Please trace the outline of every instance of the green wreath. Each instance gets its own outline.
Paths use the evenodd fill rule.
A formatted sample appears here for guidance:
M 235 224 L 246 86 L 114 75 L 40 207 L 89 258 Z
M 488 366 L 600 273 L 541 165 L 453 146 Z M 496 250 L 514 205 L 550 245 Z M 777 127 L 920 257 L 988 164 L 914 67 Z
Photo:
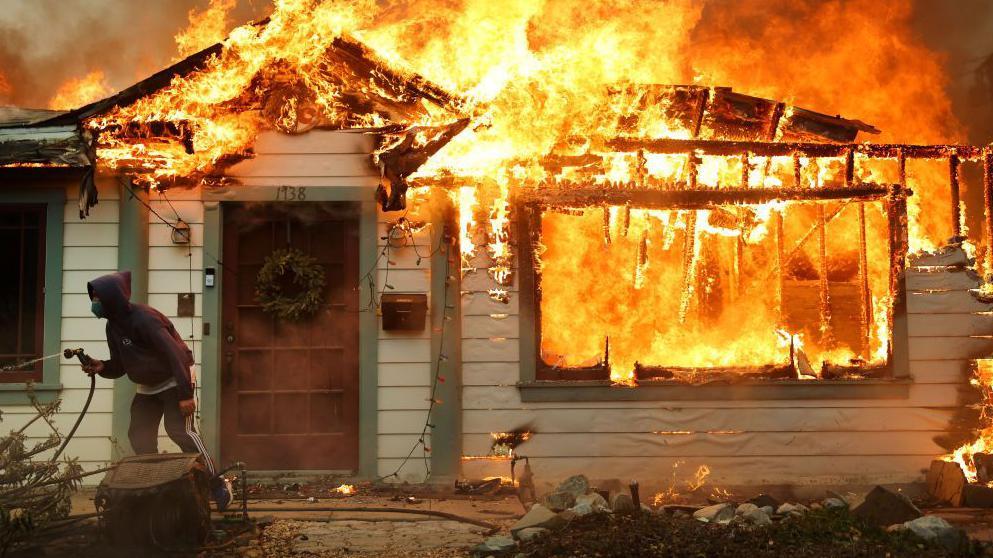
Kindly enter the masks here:
M 266 259 L 256 278 L 256 297 L 264 312 L 271 313 L 282 319 L 295 321 L 313 315 L 321 306 L 324 298 L 325 284 L 325 270 L 316 259 L 298 250 L 290 248 L 273 251 Z

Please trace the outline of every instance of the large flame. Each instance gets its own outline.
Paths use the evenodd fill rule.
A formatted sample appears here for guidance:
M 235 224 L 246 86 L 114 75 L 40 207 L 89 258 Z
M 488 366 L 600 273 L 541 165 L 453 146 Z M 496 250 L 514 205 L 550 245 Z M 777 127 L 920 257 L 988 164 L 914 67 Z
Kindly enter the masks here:
M 456 175 L 470 179 L 450 197 L 458 205 L 463 269 L 470 273 L 476 255 L 488 257 L 487 271 L 503 286 L 514 281 L 511 200 L 527 191 L 572 180 L 605 187 L 612 183 L 686 183 L 690 174 L 686 155 L 614 154 L 604 143 L 622 134 L 648 138 L 691 138 L 695 131 L 673 115 L 666 101 L 642 96 L 658 83 L 732 86 L 735 90 L 863 119 L 885 130 L 882 142 L 951 142 L 963 136 L 944 91 L 947 79 L 938 56 L 922 46 L 910 27 L 911 0 L 799 1 L 778 0 L 629 2 L 618 0 L 471 0 L 349 1 L 277 0 L 267 21 L 235 28 L 203 69 L 175 79 L 166 89 L 89 122 L 100 135 L 100 161 L 144 176 L 149 182 L 213 172 L 226 157 L 247 155 L 259 130 L 267 125 L 262 115 L 274 94 L 283 95 L 286 129 L 295 129 L 294 106 L 314 105 L 326 126 L 435 125 L 451 123 L 453 114 L 430 109 L 416 122 L 391 122 L 380 112 L 343 98 L 339 76 L 324 63 L 328 47 L 336 37 L 357 37 L 395 67 L 419 74 L 465 100 L 474 123 L 421 167 L 415 179 Z M 649 210 L 619 206 L 561 208 L 543 213 L 536 257 L 541 275 L 541 353 L 547 364 L 573 367 L 596 364 L 609 358 L 614 381 L 631 383 L 636 364 L 696 369 L 782 365 L 808 354 L 816 375 L 822 366 L 885 363 L 889 344 L 889 252 L 886 217 L 881 203 L 778 203 L 699 210 Z M 917 250 L 943 245 L 950 235 L 946 168 L 925 160 L 909 167 L 911 248 Z M 752 159 L 750 173 L 737 159 L 703 156 L 693 178 L 699 188 L 721 188 L 746 178 L 750 188 L 779 187 L 794 179 L 791 158 Z M 207 10 L 190 13 L 191 27 L 177 38 L 183 55 L 209 45 L 224 31 L 232 0 L 213 0 Z M 816 188 L 842 181 L 841 160 L 799 160 L 802 187 Z M 549 154 L 602 156 L 600 171 L 551 170 L 540 163 Z M 858 160 L 858 180 L 895 183 L 900 177 L 894 163 Z M 634 110 L 638 117 L 633 131 L 620 125 Z M 865 254 L 859 252 L 863 222 L 867 239 Z M 496 289 L 490 295 L 505 301 L 508 290 Z M 772 254 L 786 251 L 781 270 Z M 158 132 L 133 133 L 136 124 Z

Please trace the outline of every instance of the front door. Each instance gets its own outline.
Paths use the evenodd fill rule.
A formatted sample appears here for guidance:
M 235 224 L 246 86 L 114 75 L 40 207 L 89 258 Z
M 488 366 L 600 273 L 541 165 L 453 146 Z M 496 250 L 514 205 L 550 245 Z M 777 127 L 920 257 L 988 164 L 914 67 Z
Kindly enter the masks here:
M 243 461 L 253 470 L 357 470 L 358 458 L 359 321 L 358 316 L 358 207 L 350 203 L 295 203 L 228 205 L 224 206 L 221 404 L 221 462 Z M 326 272 L 324 304 L 312 317 L 298 320 L 283 320 L 263 311 L 256 298 L 256 278 L 267 257 L 275 250 L 294 248 L 317 259 Z

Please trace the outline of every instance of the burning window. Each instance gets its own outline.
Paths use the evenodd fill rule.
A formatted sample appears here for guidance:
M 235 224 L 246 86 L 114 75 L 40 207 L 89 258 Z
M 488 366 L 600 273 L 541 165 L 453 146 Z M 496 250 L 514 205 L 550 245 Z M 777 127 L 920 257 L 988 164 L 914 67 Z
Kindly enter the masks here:
M 622 383 L 650 380 L 702 381 L 722 375 L 759 378 L 832 378 L 878 376 L 887 372 L 892 301 L 891 242 L 894 217 L 900 210 L 890 187 L 862 185 L 846 191 L 843 186 L 799 189 L 682 189 L 648 192 L 655 200 L 651 209 L 614 204 L 564 205 L 549 203 L 550 195 L 525 210 L 535 272 L 539 380 L 611 380 Z M 629 191 L 625 194 L 637 198 L 644 191 Z M 737 198 L 739 203 L 716 203 Z

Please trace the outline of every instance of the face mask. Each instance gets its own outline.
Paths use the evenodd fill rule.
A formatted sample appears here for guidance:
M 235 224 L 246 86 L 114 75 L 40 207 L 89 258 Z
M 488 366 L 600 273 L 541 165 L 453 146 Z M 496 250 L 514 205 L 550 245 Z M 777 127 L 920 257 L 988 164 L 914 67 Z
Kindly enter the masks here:
M 98 318 L 105 318 L 104 311 L 102 305 L 100 301 L 92 301 L 91 306 L 91 312 Z

